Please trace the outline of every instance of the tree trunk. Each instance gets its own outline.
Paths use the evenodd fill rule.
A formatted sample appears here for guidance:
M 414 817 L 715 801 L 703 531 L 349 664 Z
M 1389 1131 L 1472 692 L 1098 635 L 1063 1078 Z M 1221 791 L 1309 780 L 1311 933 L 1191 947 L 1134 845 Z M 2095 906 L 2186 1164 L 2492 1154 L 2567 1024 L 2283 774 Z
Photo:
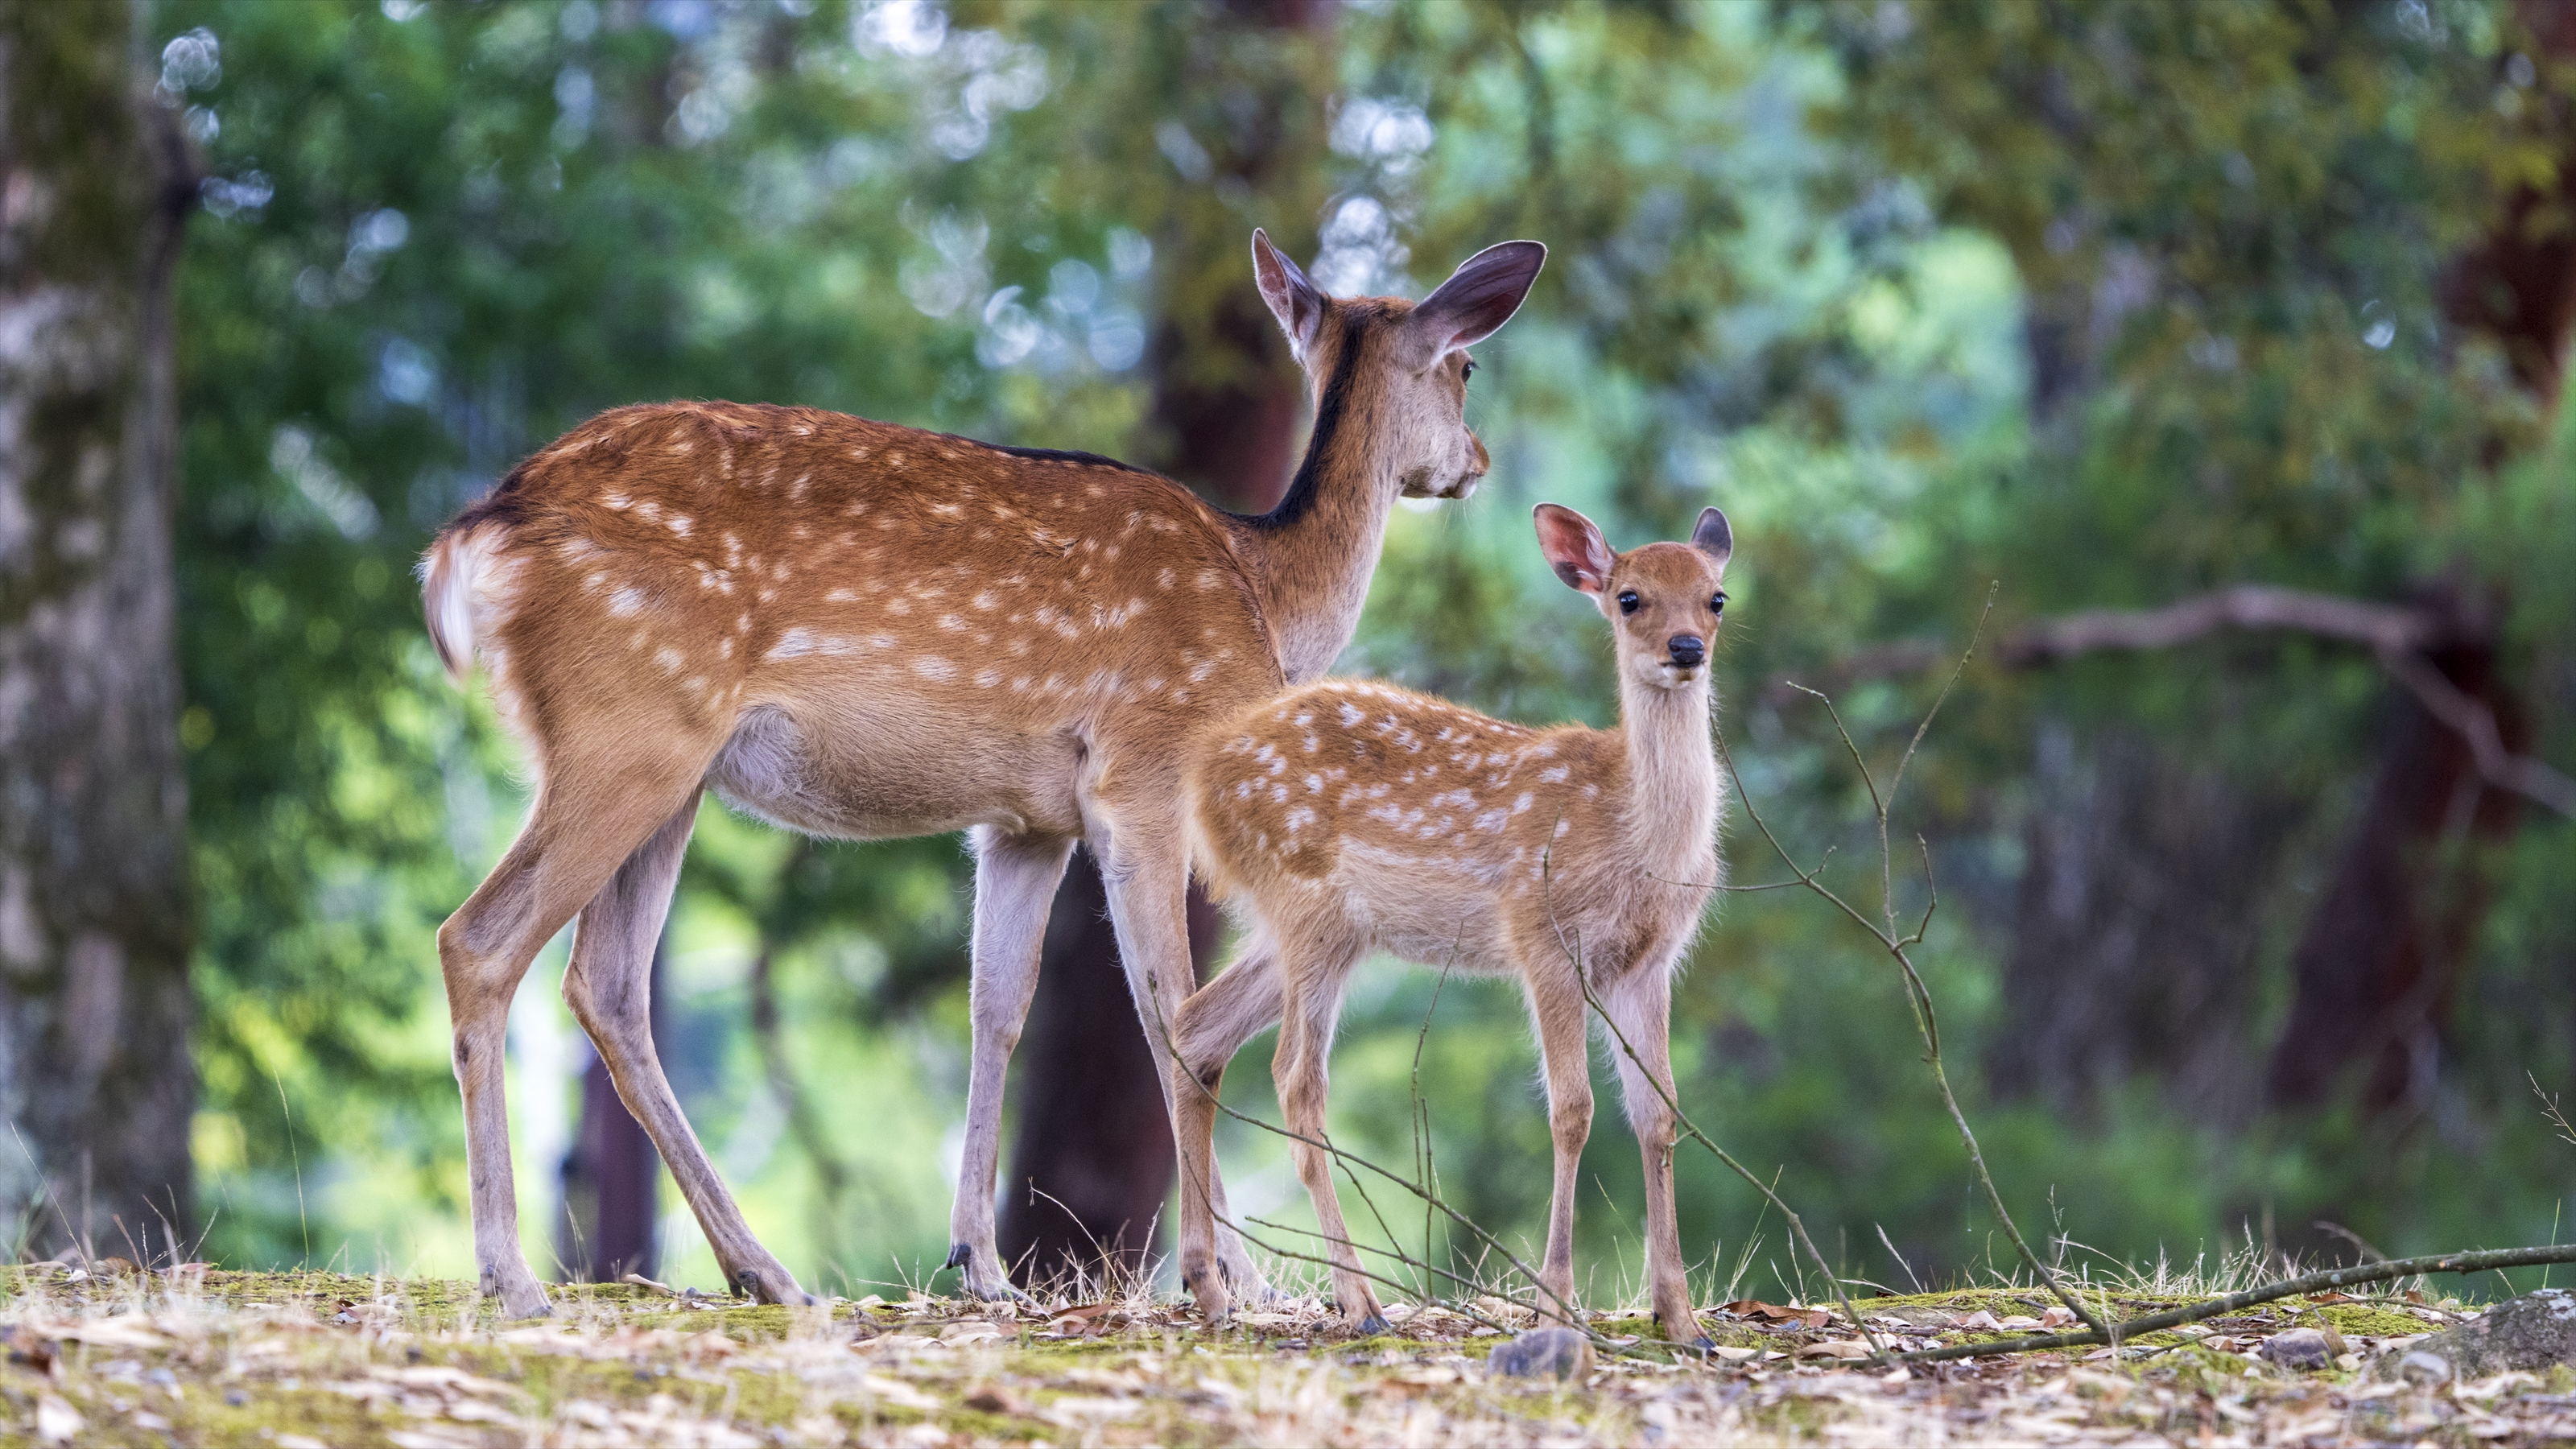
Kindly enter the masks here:
M 576 1282 L 616 1283 L 629 1273 L 655 1277 L 657 1266 L 658 1187 L 662 1163 L 648 1133 L 626 1108 L 603 1061 L 594 1050 L 583 1076 L 579 1123 L 561 1172 L 563 1214 L 558 1245 L 559 1261 Z M 656 945 L 649 970 L 649 1029 L 657 1044 L 663 1036 L 663 994 L 667 935 Z
M 2512 838 L 2522 810 L 2518 798 L 2483 784 L 2467 742 L 2402 691 L 2390 691 L 2379 776 L 2293 953 L 2294 998 L 2269 1062 L 2268 1091 L 2276 1105 L 2302 1107 L 2326 1102 L 2358 1067 L 2358 1104 L 2373 1113 L 2426 1100 L 2440 1061 L 2441 1039 L 2458 977 L 2495 892 L 2487 848 Z M 2492 710 L 2505 748 L 2519 752 L 2528 732 L 2503 683 L 2492 644 L 2466 643 L 2434 651 L 2428 659 L 2451 683 Z
M 2089 740 L 2082 759 L 2067 725 L 2043 725 L 2032 785 L 2038 800 L 2025 827 L 2026 860 L 2003 984 L 2009 1024 L 1993 1046 L 1988 1071 L 1998 1092 L 2037 1096 L 2066 1109 L 2092 1107 L 2106 1090 L 2141 1075 L 2160 1079 L 2174 1104 L 2201 1121 L 2242 1117 L 2260 1098 L 2245 1022 L 2257 994 L 2252 966 L 2260 943 L 2261 907 L 2301 812 L 2294 802 L 2255 791 L 2143 739 L 2113 737 Z
M 135 68 L 134 6 L 21 4 L 0 8 L 0 1120 L 14 1135 L 0 1146 L 0 1242 L 24 1233 L 34 1250 L 158 1257 L 191 1240 L 189 1128 L 197 1084 L 189 1052 L 191 919 L 174 627 L 173 488 L 176 423 L 171 281 L 196 176 L 173 113 L 154 102 Z
M 2273 1101 L 2292 1108 L 2321 1104 L 2357 1075 L 2360 1105 L 2376 1112 L 2421 1100 L 2433 1077 L 2456 983 L 2495 895 L 2490 848 L 2511 840 L 2524 813 L 2514 796 L 2483 786 L 2467 743 L 2404 691 L 2391 689 L 2376 783 L 2294 952 L 2295 995 L 2271 1055 L 2268 1084 Z M 2576 180 L 2576 121 L 2564 103 L 2532 93 L 2561 142 L 2555 186 L 2523 184 L 2510 195 L 2490 235 L 2455 262 L 2442 290 L 2454 326 L 2495 340 L 2544 416 L 2559 402 L 2571 323 L 2576 323 L 2576 233 L 2563 214 Z M 2528 730 L 2491 636 L 2501 601 L 2447 601 L 2450 608 L 2485 623 L 2426 659 L 2446 680 L 2492 712 L 2507 750 L 2524 749 Z M 2576 5 L 2525 0 L 2516 9 L 2536 48 L 2559 65 L 2576 62 Z
M 999 1249 L 1023 1284 L 1060 1278 L 1070 1270 L 1101 1276 L 1105 1260 L 1132 1271 L 1152 1248 L 1176 1167 L 1155 1055 L 1149 1052 L 1119 959 L 1096 864 L 1087 851 L 1078 852 L 1054 903 L 1012 1098 L 1020 1112 L 998 1222 Z M 1155 429 L 1163 440 L 1165 469 L 1225 508 L 1265 512 L 1283 496 L 1294 462 L 1303 401 L 1298 372 L 1248 276 L 1249 225 L 1239 204 L 1187 209 L 1164 240 L 1167 255 L 1186 261 L 1231 256 L 1234 280 L 1203 314 L 1169 306 L 1156 337 Z M 1211 75 L 1183 93 L 1224 96 L 1225 124 L 1197 137 L 1216 162 L 1212 198 L 1271 197 L 1321 149 L 1321 103 L 1291 67 L 1258 64 L 1249 75 Z M 1190 66 L 1231 72 L 1248 54 L 1230 44 L 1247 32 L 1273 41 L 1327 33 L 1335 18 L 1334 0 L 1232 0 L 1191 40 Z M 1219 923 L 1216 912 L 1193 885 L 1188 902 L 1193 961 L 1201 980 L 1208 976 Z M 1269 222 L 1283 244 L 1299 243 L 1312 211 L 1286 208 Z

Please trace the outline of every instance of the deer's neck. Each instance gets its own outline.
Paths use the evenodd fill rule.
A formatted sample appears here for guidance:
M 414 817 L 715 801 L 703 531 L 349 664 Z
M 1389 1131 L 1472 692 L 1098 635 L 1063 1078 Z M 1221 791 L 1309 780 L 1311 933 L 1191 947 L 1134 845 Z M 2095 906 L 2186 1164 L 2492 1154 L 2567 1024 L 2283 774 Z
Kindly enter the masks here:
M 1282 503 L 1269 514 L 1235 519 L 1238 544 L 1247 553 L 1288 682 L 1301 683 L 1321 676 L 1354 635 L 1383 543 L 1397 488 L 1393 427 L 1383 390 L 1360 385 L 1363 326 L 1356 317 L 1348 322 L 1316 406 L 1315 424 L 1303 460 Z
M 1707 881 L 1711 876 L 1721 794 L 1711 734 L 1714 695 L 1706 673 L 1695 683 L 1674 691 L 1637 682 L 1622 669 L 1621 724 L 1628 764 L 1627 822 L 1631 850 L 1651 874 L 1668 881 Z

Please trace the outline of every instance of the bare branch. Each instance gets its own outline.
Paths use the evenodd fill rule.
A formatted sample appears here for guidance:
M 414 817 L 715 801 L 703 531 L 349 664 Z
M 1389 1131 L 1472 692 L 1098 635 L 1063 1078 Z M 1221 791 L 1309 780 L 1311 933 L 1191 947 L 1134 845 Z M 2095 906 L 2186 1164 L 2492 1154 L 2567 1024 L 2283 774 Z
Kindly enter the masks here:
M 2477 772 L 2488 785 L 2524 797 L 2564 817 L 2576 818 L 2576 782 L 2535 757 L 2513 755 L 2503 746 L 2493 711 L 2483 702 L 2463 692 L 2417 654 L 2383 649 L 2377 656 L 2383 670 L 2412 693 L 2429 714 L 2462 737 L 2470 747 Z
M 2368 649 L 2391 679 L 2409 691 L 2434 718 L 2470 744 L 2478 774 L 2490 787 L 2523 797 L 2566 818 L 2576 818 L 2576 780 L 2534 757 L 2511 754 L 2503 745 L 2492 710 L 2448 681 L 2425 660 L 2424 651 L 2465 638 L 2461 626 L 2432 610 L 2266 585 L 2231 586 L 2146 610 L 2092 609 L 2033 622 L 2006 634 L 1993 651 L 2002 664 L 2015 669 L 2039 668 L 2106 651 L 2138 652 L 2176 647 L 2224 630 L 2299 634 Z M 1847 682 L 1919 673 L 1952 656 L 1939 640 L 1900 640 L 1867 646 L 1848 655 L 1829 671 L 1829 678 Z M 1786 681 L 1764 691 L 1776 703 L 1786 702 L 1789 692 L 1814 692 Z
M 2576 1245 L 2443 1254 L 2388 1261 L 2314 1273 L 2118 1323 L 2106 1331 L 2085 1330 L 1916 1351 L 1898 1356 L 1905 1362 L 1927 1362 L 2103 1343 L 2229 1314 L 2243 1308 L 2291 1296 L 2430 1273 L 2467 1274 L 2517 1267 L 2576 1262 Z
M 2107 650 L 2138 651 L 2169 648 L 2223 629 L 2297 633 L 2349 643 L 2377 651 L 2417 652 L 2442 642 L 2454 632 L 2430 611 L 2280 587 L 2247 584 L 2231 586 L 2149 610 L 2092 609 L 2038 622 L 2015 631 L 1999 645 L 1998 654 L 2006 664 L 2021 668 L 2035 667 Z

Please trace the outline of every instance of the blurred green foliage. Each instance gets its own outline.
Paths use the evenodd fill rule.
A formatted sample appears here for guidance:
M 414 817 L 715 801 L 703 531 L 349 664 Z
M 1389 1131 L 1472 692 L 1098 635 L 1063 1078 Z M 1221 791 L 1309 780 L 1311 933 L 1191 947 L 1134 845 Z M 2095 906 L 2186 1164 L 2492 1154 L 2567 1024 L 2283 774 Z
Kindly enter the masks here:
M 431 932 L 504 845 L 519 803 L 512 746 L 428 654 L 408 570 L 434 528 L 523 454 L 601 406 L 673 395 L 804 403 L 1008 441 L 1151 457 L 1152 336 L 1188 338 L 1249 282 L 1244 238 L 1264 224 L 1336 290 L 1420 290 L 1478 245 L 1530 234 L 1554 250 L 1528 311 L 1485 348 L 1471 408 L 1497 466 L 1471 504 L 1400 513 L 1348 670 L 1384 673 L 1517 718 L 1609 720 L 1612 696 L 1598 621 L 1538 561 L 1523 520 L 1541 497 L 1585 508 L 1623 545 L 1673 533 L 1713 497 L 1740 539 L 1723 689 L 1743 781 L 1805 863 L 1835 846 L 1838 886 L 1876 880 L 1864 793 L 1820 710 L 1775 682 L 1819 677 L 1871 640 L 1964 637 L 1996 578 L 1999 622 L 2255 579 L 2388 598 L 2426 577 L 2516 580 L 2511 630 L 2549 755 L 2567 758 L 2570 439 L 2542 440 L 2499 355 L 2441 324 L 2442 267 L 2554 153 L 2521 124 L 2566 77 L 2499 68 L 2517 42 L 2504 3 L 1539 5 L 1351 4 L 1325 33 L 1249 27 L 1200 4 L 923 4 L 157 0 L 156 37 L 208 37 L 220 66 L 168 69 L 214 172 L 181 281 L 187 477 L 180 520 L 192 805 L 204 914 L 199 1159 L 219 1255 L 461 1271 L 463 1171 Z M 1925 966 L 1998 1177 L 2030 1221 L 2117 1256 L 2178 1255 L 2331 1212 L 2394 1253 L 2547 1233 L 2568 1174 L 2521 1082 L 2576 1075 L 2576 936 L 2554 905 L 2576 877 L 2576 836 L 2535 824 L 2514 845 L 2431 1121 L 2200 1119 L 2154 1081 L 2125 1083 L 2088 1116 L 1987 1099 L 1974 1080 L 2004 1021 L 2001 961 L 2036 735 L 2050 720 L 2162 731 L 2238 779 L 2316 802 L 2298 848 L 2321 860 L 2363 782 L 2375 681 L 2366 663 L 2320 650 L 2207 648 L 2020 677 L 1974 666 L 1922 760 L 1899 824 L 1931 836 L 1945 890 Z M 798 1270 L 839 1287 L 935 1264 L 963 1077 L 963 860 L 954 841 L 809 845 L 709 812 L 684 879 L 671 976 L 673 1078 L 761 1230 Z M 1885 963 L 1811 898 L 1730 896 L 1699 948 L 1675 1020 L 1685 1107 L 1780 1184 L 1851 1272 L 1899 1284 L 1880 1227 L 1928 1278 L 1984 1265 L 1989 1238 Z M 1519 1006 L 1489 983 L 1436 983 L 1386 969 L 1354 989 L 1335 1107 L 1354 1145 L 1405 1162 L 1418 1081 L 1441 1185 L 1480 1222 L 1527 1236 L 1543 1212 L 1547 1131 Z M 1751 1192 L 1685 1155 L 1684 1241 L 1747 1291 L 1801 1291 Z M 1634 1268 L 1637 1156 L 1605 1110 L 1580 1227 L 1602 1287 Z M 567 1109 L 553 965 L 534 972 L 514 1021 L 523 1150 Z M 752 962 L 768 961 L 791 1063 L 849 1185 L 835 1197 L 766 1078 L 747 1029 Z M 1331 148 L 1242 183 L 1242 88 L 1286 76 Z M 1230 1126 L 1221 1138 L 1243 1211 L 1300 1221 L 1304 1204 L 1276 1144 Z M 2282 961 L 2319 863 L 2273 899 L 2245 1041 L 2260 1044 L 2283 1006 Z M 1838 702 L 1873 761 L 1893 757 L 1929 686 L 1861 684 Z M 1782 878 L 1741 818 L 1729 836 L 1736 881 Z M 1228 1089 L 1259 1109 L 1267 1075 L 1248 1059 Z M 522 1154 L 522 1193 L 539 1208 L 549 1165 Z

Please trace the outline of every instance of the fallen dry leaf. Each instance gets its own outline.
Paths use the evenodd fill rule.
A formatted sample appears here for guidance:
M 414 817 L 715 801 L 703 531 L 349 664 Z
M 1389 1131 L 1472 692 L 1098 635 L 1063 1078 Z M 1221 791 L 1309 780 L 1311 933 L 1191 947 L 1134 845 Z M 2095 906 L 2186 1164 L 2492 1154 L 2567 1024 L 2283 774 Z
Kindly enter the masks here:
M 37 1401 L 36 1428 L 39 1439 L 48 1443 L 68 1443 L 81 1433 L 86 1424 L 84 1418 L 64 1399 L 47 1393 Z

